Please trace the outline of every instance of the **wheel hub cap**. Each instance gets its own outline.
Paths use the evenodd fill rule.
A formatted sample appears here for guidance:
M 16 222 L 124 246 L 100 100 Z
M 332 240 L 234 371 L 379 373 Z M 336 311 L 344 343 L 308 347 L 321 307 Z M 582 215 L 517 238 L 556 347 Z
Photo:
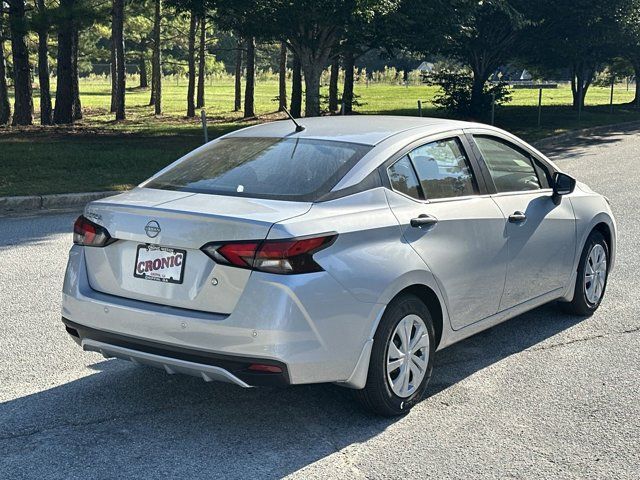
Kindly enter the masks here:
M 585 295 L 589 303 L 593 304 L 597 304 L 603 294 L 606 281 L 607 271 L 607 262 L 606 253 L 602 245 L 598 244 L 591 249 L 586 261 L 584 279 L 584 287 Z
M 429 337 L 425 323 L 418 315 L 411 314 L 403 318 L 395 328 L 388 346 L 386 371 L 388 384 L 394 393 L 401 398 L 406 398 L 412 395 L 422 382 L 426 374 L 429 357 Z

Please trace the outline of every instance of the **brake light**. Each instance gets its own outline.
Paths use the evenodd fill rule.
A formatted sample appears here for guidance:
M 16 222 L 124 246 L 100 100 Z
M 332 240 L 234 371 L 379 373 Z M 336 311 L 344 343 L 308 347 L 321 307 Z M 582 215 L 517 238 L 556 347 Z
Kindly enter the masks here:
M 338 235 L 329 235 L 317 237 L 296 239 L 235 242 L 223 244 L 215 243 L 207 244 L 202 247 L 203 252 L 218 263 L 272 273 L 281 274 L 295 274 L 322 271 L 322 267 L 312 258 L 314 254 L 332 244 Z
M 79 245 L 97 247 L 104 247 L 116 241 L 113 239 L 105 228 L 93 222 L 81 215 L 76 219 L 74 226 L 74 231 L 73 240 L 75 244 Z

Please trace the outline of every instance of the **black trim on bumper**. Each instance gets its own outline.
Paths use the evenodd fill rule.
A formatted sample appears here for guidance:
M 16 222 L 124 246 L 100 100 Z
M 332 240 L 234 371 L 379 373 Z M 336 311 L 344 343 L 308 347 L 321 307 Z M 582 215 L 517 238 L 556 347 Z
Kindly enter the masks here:
M 197 350 L 145 340 L 124 335 L 107 332 L 78 324 L 62 317 L 63 322 L 69 334 L 81 340 L 85 338 L 124 348 L 176 359 L 223 368 L 251 386 L 286 386 L 290 384 L 290 380 L 287 368 L 284 363 L 268 359 L 262 359 L 220 354 Z M 271 373 L 255 372 L 247 369 L 252 364 L 260 364 L 276 366 L 282 369 L 282 373 Z

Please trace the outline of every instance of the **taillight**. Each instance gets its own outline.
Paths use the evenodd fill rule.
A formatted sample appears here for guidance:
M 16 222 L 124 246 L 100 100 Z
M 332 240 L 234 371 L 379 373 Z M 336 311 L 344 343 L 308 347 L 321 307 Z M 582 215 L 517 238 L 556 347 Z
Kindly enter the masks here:
M 225 243 L 226 244 L 214 243 L 207 244 L 202 247 L 202 251 L 218 263 L 266 272 L 280 274 L 293 274 L 317 272 L 323 270 L 321 266 L 317 264 L 313 258 L 314 254 L 332 244 L 338 235 L 329 235 L 317 237 L 281 240 L 249 241 Z
M 97 247 L 103 247 L 115 241 L 104 227 L 98 225 L 81 215 L 77 219 L 74 225 L 74 231 L 73 240 L 75 244 L 79 245 Z

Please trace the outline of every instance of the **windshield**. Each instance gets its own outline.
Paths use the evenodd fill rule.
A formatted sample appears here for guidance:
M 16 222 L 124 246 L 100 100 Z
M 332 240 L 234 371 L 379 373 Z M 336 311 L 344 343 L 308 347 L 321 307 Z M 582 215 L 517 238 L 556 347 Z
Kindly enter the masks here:
M 337 183 L 372 147 L 358 144 L 309 139 L 232 137 L 214 142 L 208 147 L 189 156 L 145 185 L 149 188 L 178 190 L 200 193 L 302 201 L 314 201 L 331 190 Z

